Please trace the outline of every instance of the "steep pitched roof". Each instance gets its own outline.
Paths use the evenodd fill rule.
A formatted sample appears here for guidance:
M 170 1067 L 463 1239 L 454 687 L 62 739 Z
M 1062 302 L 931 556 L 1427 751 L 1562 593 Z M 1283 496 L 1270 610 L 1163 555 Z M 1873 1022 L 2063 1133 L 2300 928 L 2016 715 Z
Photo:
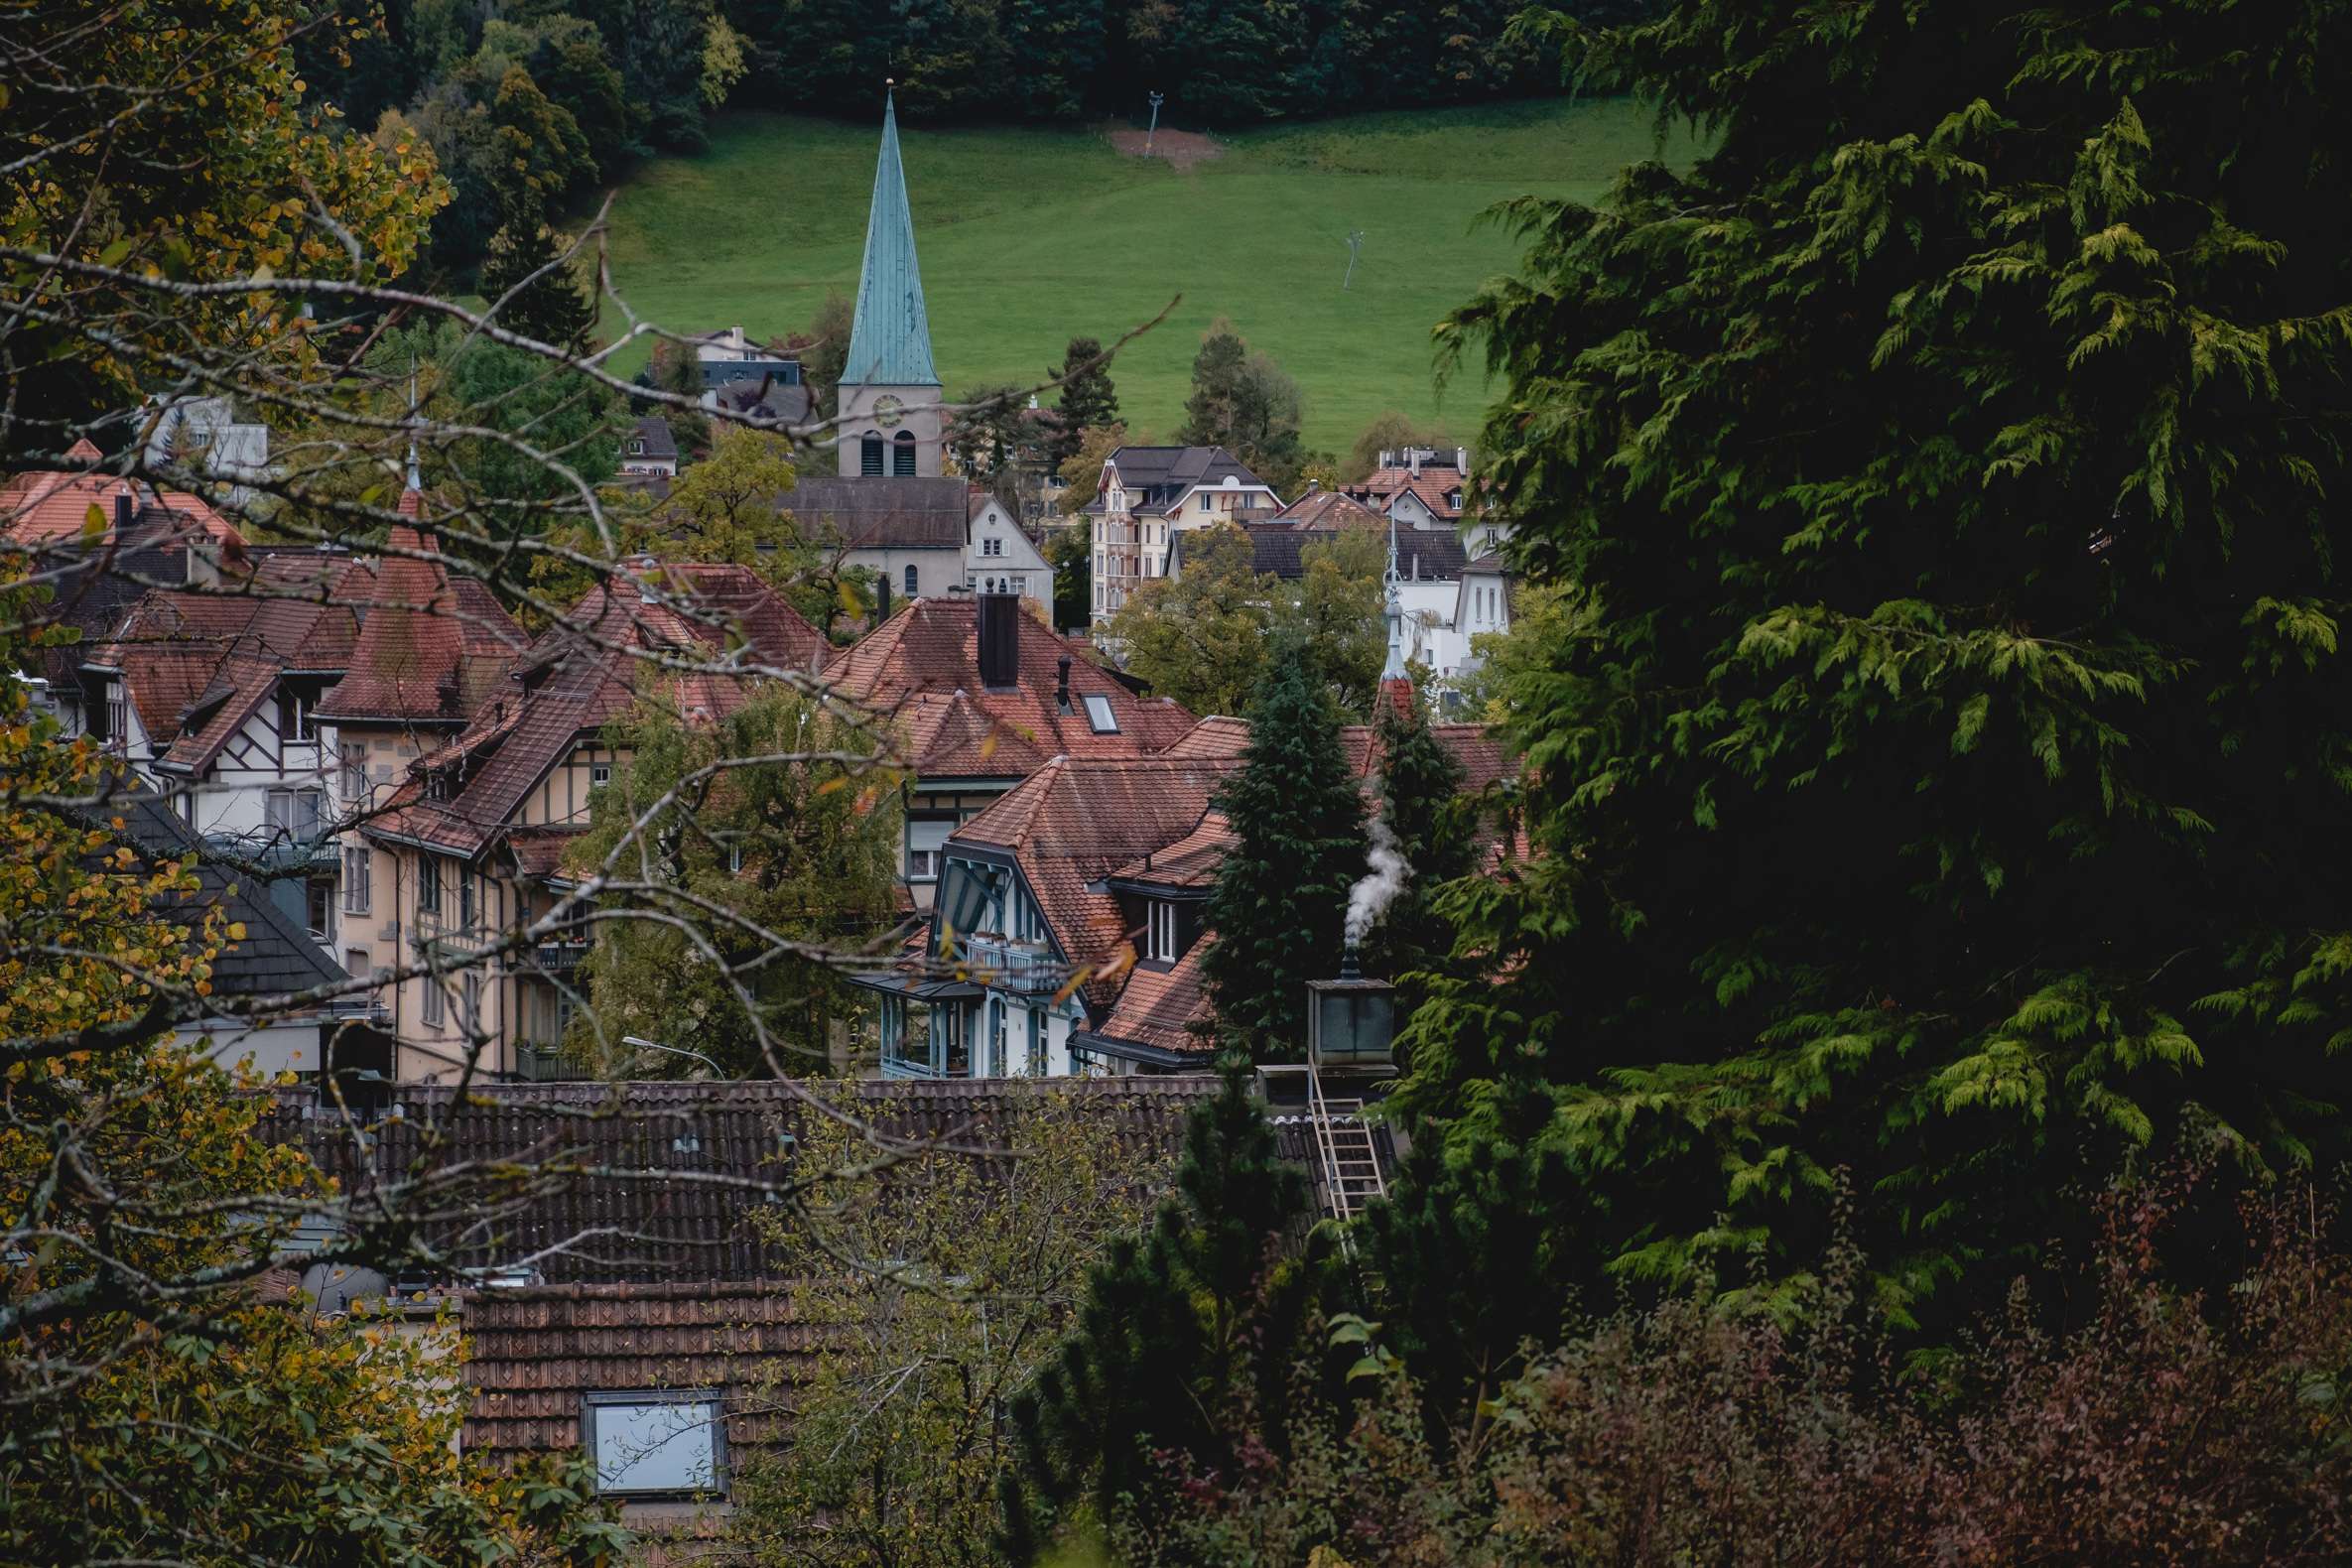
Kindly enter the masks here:
M 1218 485 L 1231 476 L 1243 485 L 1265 484 L 1239 457 L 1221 446 L 1126 446 L 1115 450 L 1108 460 L 1125 489 L 1137 493 L 1129 500 L 1132 511 L 1159 511 L 1181 499 L 1185 492 L 1195 485 Z M 1102 506 L 1100 496 L 1087 507 L 1089 511 L 1100 515 Z
M 131 608 L 109 638 L 89 651 L 90 664 L 119 671 L 127 698 L 164 768 L 201 774 L 252 715 L 271 699 L 288 673 L 339 674 L 357 631 L 352 605 L 371 577 L 364 565 L 332 551 L 257 551 L 245 574 L 201 590 L 150 590 Z
M 791 512 L 805 537 L 818 538 L 830 529 L 849 549 L 963 549 L 968 539 L 969 506 L 967 481 L 957 477 L 895 476 L 835 476 L 803 474 L 794 489 L 778 499 L 779 509 Z
M 0 483 L 0 536 L 19 546 L 31 547 L 83 540 L 93 505 L 101 520 L 101 537 L 115 529 L 118 497 L 129 495 L 135 516 L 155 507 L 172 520 L 174 532 L 202 536 L 232 551 L 244 548 L 243 536 L 202 499 L 187 492 L 160 490 L 143 482 L 93 471 L 102 455 L 85 437 L 66 453 L 67 459 L 87 465 L 79 468 L 21 471 Z M 155 521 L 141 516 L 143 527 Z
M 346 983 L 352 977 L 326 957 L 317 944 L 279 909 L 265 887 L 256 886 L 252 879 L 199 856 L 199 842 L 160 795 L 143 789 L 109 803 L 111 812 L 124 820 L 122 837 L 150 856 L 198 855 L 195 868 L 200 891 L 191 898 L 163 898 L 154 906 L 160 916 L 191 928 L 216 907 L 230 924 L 243 924 L 244 937 L 230 941 L 212 963 L 210 995 L 222 1003 L 260 1001 Z
M 742 661 L 779 668 L 812 669 L 826 641 L 748 567 L 724 563 L 639 564 L 598 584 L 517 662 L 517 679 L 447 745 L 418 760 L 415 775 L 367 831 L 418 841 L 471 856 L 499 840 L 516 808 L 577 742 L 626 712 L 640 694 L 655 697 L 689 719 L 719 717 L 741 706 L 757 677 L 707 670 L 668 670 L 658 662 L 664 655 L 713 664 L 732 654 Z M 438 773 L 462 779 L 449 800 L 433 800 L 420 781 Z
M 1219 865 L 1239 839 L 1231 822 L 1221 811 L 1208 810 L 1191 832 L 1162 849 L 1152 850 L 1111 872 L 1111 882 L 1178 892 L 1204 892 L 1214 880 Z
M 375 574 L 369 597 L 359 605 L 362 618 L 344 678 L 322 698 L 319 713 L 327 719 L 447 727 L 464 722 L 503 676 L 503 668 L 525 645 L 521 631 L 483 586 L 461 577 L 454 582 L 435 541 L 412 525 L 394 524 Z M 402 511 L 414 515 L 415 490 L 404 494 Z
M 1385 528 L 1388 522 L 1383 515 L 1341 490 L 1316 488 L 1309 491 L 1276 514 L 1275 520 L 1302 528 Z
M 671 427 L 666 419 L 657 415 L 648 415 L 635 420 L 631 439 L 642 447 L 640 451 L 628 452 L 628 456 L 648 459 L 676 459 L 679 454 Z
M 1139 857 L 1183 839 L 1198 825 L 1227 767 L 1216 763 L 1153 758 L 1122 760 L 1057 757 L 958 828 L 949 843 L 1009 851 L 1040 907 L 1062 955 L 1072 965 L 1098 972 L 1085 987 L 1089 1001 L 1106 1005 L 1117 995 L 1131 934 L 1116 897 L 1102 885 L 1106 877 Z
M 1424 460 L 1417 475 L 1409 466 L 1394 466 L 1378 469 L 1360 482 L 1346 487 L 1350 492 L 1385 511 L 1401 492 L 1415 495 L 1435 516 L 1449 520 L 1460 518 L 1469 483 L 1468 476 L 1449 463 L 1439 464 Z
M 1155 754 L 1193 727 L 1193 716 L 1169 700 L 1138 697 L 1039 620 L 1020 611 L 1017 636 L 1017 682 L 1010 690 L 983 689 L 979 668 L 977 599 L 960 596 L 911 601 L 838 657 L 826 669 L 825 678 L 844 698 L 896 719 L 901 748 L 919 775 L 1014 777 L 1027 775 L 1055 756 L 1131 757 Z M 1089 695 L 1107 702 L 1117 727 L 1113 732 L 1096 733 L 1086 711 Z M 1065 712 L 1058 701 L 1059 662 L 1070 659 L 1071 708 Z
M 886 104 L 852 328 L 841 380 L 844 385 L 938 385 L 895 120 L 894 96 Z
M 1173 967 L 1164 970 L 1143 968 L 1133 970 L 1102 1024 L 1087 1033 L 1098 1039 L 1143 1047 L 1146 1051 L 1206 1061 L 1214 1049 L 1207 1032 L 1216 1015 L 1207 992 L 1200 963 L 1215 934 L 1203 932 Z

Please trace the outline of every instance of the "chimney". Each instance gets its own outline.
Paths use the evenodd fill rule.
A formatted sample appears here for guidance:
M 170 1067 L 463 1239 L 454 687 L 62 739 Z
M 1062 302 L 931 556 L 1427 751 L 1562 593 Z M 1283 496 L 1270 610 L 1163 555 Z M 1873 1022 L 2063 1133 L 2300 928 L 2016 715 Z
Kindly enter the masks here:
M 135 512 L 135 505 L 130 485 L 126 482 L 121 490 L 114 496 L 113 522 L 119 541 L 125 537 L 133 523 Z
M 876 584 L 876 625 L 888 618 L 891 612 L 891 588 L 889 574 L 885 571 L 878 576 Z
M 1411 477 L 1416 480 L 1421 476 L 1421 466 L 1423 458 L 1423 453 L 1421 449 L 1415 447 L 1408 450 L 1409 466 Z
M 982 593 L 977 596 L 977 638 L 980 684 L 986 690 L 1006 690 L 1018 686 L 1018 625 L 1020 614 L 1016 595 L 1000 593 Z
M 1059 712 L 1068 713 L 1072 710 L 1070 683 L 1073 660 L 1066 652 L 1057 660 L 1057 687 L 1056 696 Z
M 1458 473 L 1467 474 L 1467 450 L 1459 447 L 1454 452 L 1455 461 L 1454 465 Z

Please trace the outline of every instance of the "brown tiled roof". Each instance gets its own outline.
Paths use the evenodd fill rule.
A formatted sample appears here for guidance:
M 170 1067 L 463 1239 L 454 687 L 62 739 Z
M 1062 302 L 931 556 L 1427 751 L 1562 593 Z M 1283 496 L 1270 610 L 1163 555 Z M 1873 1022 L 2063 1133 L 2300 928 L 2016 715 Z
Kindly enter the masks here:
M 1226 768 L 1215 763 L 1157 758 L 1122 760 L 1057 758 L 958 828 L 950 843 L 993 848 L 1011 852 L 1068 964 L 1095 972 L 1085 988 L 1089 1001 L 1105 1005 L 1117 995 L 1119 977 L 1131 955 L 1131 934 L 1116 897 L 1099 885 L 1106 876 L 1146 853 L 1182 839 L 1199 823 Z
M 800 1321 L 789 1282 L 699 1282 L 545 1286 L 478 1293 L 467 1305 L 462 1324 L 470 1348 L 463 1372 L 470 1399 L 459 1442 L 464 1451 L 497 1460 L 570 1450 L 582 1443 L 584 1399 L 591 1392 L 710 1389 L 722 1391 L 727 1452 L 773 1448 L 781 1439 L 782 1412 L 772 1402 L 747 1396 L 774 1383 L 786 1389 L 808 1371 L 825 1342 L 826 1330 Z
M 542 635 L 517 664 L 520 686 L 510 683 L 454 740 L 415 763 L 416 778 L 447 769 L 464 776 L 450 800 L 433 801 L 413 778 L 368 829 L 472 855 L 499 838 L 516 808 L 574 745 L 623 714 L 643 693 L 689 718 L 722 717 L 745 702 L 755 678 L 702 670 L 671 671 L 657 663 L 662 654 L 713 663 L 736 651 L 747 662 L 779 668 L 810 669 L 825 640 L 747 566 L 703 563 L 663 566 L 643 563 L 592 588 L 560 624 Z
M 1388 520 L 1383 515 L 1340 490 L 1315 489 L 1308 492 L 1275 515 L 1272 520 L 1300 528 L 1361 528 L 1385 529 Z
M 91 663 L 120 670 L 129 702 L 163 764 L 200 774 L 251 716 L 276 694 L 282 676 L 291 670 L 331 675 L 340 670 L 356 633 L 351 585 L 367 581 L 365 568 L 336 552 L 280 550 L 254 553 L 247 572 L 204 589 L 152 589 L 134 604 L 110 639 L 90 650 Z
M 1054 757 L 1139 757 L 1160 751 L 1192 728 L 1194 717 L 1172 701 L 1139 697 L 1091 662 L 1084 652 L 1025 610 L 1020 612 L 1016 687 L 995 692 L 981 687 L 979 669 L 977 599 L 962 596 L 913 600 L 828 665 L 825 678 L 844 698 L 897 719 L 900 746 L 919 776 L 1025 777 Z M 1082 698 L 1090 693 L 1108 699 L 1118 727 L 1114 733 L 1094 733 Z M 1072 710 L 1063 712 L 1057 701 L 1059 659 L 1071 658 Z
M 96 506 L 106 531 L 114 526 L 116 496 L 128 491 L 140 512 L 157 505 L 174 515 L 178 527 L 204 536 L 233 551 L 244 547 L 243 535 L 200 498 L 184 492 L 159 490 L 142 482 L 82 469 L 21 471 L 0 484 L 0 536 L 17 545 L 31 547 L 62 541 L 82 539 L 92 505 Z M 103 456 L 84 438 L 67 453 L 68 457 L 94 466 Z
M 1154 1050 L 1208 1058 L 1214 1046 L 1206 1031 L 1215 1017 L 1205 986 L 1200 961 L 1215 935 L 1203 932 L 1171 969 L 1138 968 L 1131 973 L 1104 1023 L 1089 1032 L 1104 1039 L 1140 1045 Z
M 281 1091 L 260 1130 L 274 1142 L 300 1142 L 347 1194 L 401 1194 L 416 1209 L 430 1191 L 440 1216 L 424 1229 L 458 1268 L 488 1268 L 531 1259 L 550 1282 L 748 1279 L 774 1272 L 749 1218 L 789 1162 L 809 1119 L 845 1104 L 887 1143 L 995 1149 L 1014 1120 L 1066 1100 L 1114 1119 L 1126 1148 L 1172 1157 L 1181 1150 L 1185 1117 L 1192 1106 L 1217 1092 L 1212 1078 L 1124 1078 L 1100 1080 L 870 1081 L 816 1085 L 779 1082 L 473 1085 L 462 1101 L 449 1086 L 400 1086 L 398 1119 L 378 1118 L 363 1142 L 313 1090 Z M 431 1189 L 414 1187 L 420 1162 L 430 1174 Z
M 463 591 L 455 584 L 435 542 L 411 525 L 394 524 L 367 598 L 359 604 L 362 620 L 344 679 L 323 697 L 319 712 L 327 719 L 447 726 L 463 722 L 475 711 L 502 665 L 524 646 L 520 631 L 487 590 Z M 408 512 L 415 491 L 404 492 L 403 510 Z M 468 654 L 487 655 L 486 665 L 468 660 Z
M 1377 469 L 1364 480 L 1347 487 L 1350 492 L 1384 508 L 1398 493 L 1410 490 L 1438 517 L 1451 520 L 1459 517 L 1463 509 L 1460 505 L 1448 505 L 1447 492 L 1465 492 L 1468 488 L 1468 477 L 1451 466 L 1424 462 L 1417 478 L 1407 466 Z
M 583 836 L 584 830 L 572 828 L 517 829 L 507 835 L 507 846 L 514 857 L 519 874 L 527 878 L 545 878 L 561 874 L 564 852 Z
M 1114 880 L 1182 890 L 1205 890 L 1214 880 L 1217 868 L 1239 839 L 1230 821 L 1220 812 L 1210 809 L 1191 832 L 1164 848 L 1123 865 L 1111 873 Z

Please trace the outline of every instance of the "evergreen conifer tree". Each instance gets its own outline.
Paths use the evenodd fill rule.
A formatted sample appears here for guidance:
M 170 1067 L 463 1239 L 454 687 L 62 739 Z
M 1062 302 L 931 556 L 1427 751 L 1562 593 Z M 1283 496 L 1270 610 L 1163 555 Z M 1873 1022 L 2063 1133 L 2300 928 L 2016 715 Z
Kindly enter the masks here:
M 1154 1450 L 1184 1455 L 1203 1471 L 1231 1465 L 1235 1424 L 1228 1420 L 1237 1393 L 1257 1403 L 1259 1433 L 1277 1438 L 1283 1425 L 1279 1393 L 1329 1255 L 1318 1232 L 1303 1250 L 1286 1256 L 1281 1241 L 1308 1212 L 1305 1173 L 1278 1155 L 1272 1130 L 1252 1094 L 1248 1064 L 1230 1054 L 1223 1063 L 1224 1091 L 1192 1113 L 1175 1195 L 1163 1203 L 1147 1236 L 1118 1242 L 1093 1276 L 1078 1327 L 1034 1386 L 1016 1399 L 1012 1411 L 1024 1458 L 1023 1475 L 1003 1485 L 1005 1536 L 1013 1561 L 1026 1561 L 1040 1544 L 1040 1511 L 1049 1514 L 1089 1494 L 1106 1512 L 1124 1495 L 1141 1501 L 1164 1481 Z
M 1216 935 L 1201 963 L 1222 1031 L 1257 1060 L 1296 1060 L 1304 1049 L 1307 980 L 1336 976 L 1343 950 L 1346 903 L 1350 889 L 1366 868 L 1365 801 L 1342 753 L 1337 716 L 1301 644 L 1285 636 L 1272 649 L 1249 706 L 1249 737 L 1239 769 L 1222 783 L 1214 799 L 1239 839 L 1221 864 L 1208 901 L 1207 922 Z
M 1487 423 L 1489 499 L 1518 523 L 1513 558 L 1586 605 L 1508 692 L 1538 856 L 1448 900 L 1488 972 L 1443 988 L 1405 1030 L 1409 1102 L 1468 1139 L 1488 1136 L 1506 1086 L 1538 1084 L 1554 1104 L 1538 1134 L 1570 1157 L 1610 1274 L 1772 1292 L 1818 1256 L 1843 1168 L 1881 1310 L 1932 1329 L 2004 1290 L 2024 1253 L 2083 1221 L 2073 1195 L 2189 1130 L 2259 1167 L 2342 1156 L 2352 1092 L 2352 920 L 2338 868 L 2352 855 L 2352 697 L 2343 639 L 2352 464 L 2352 103 L 2306 64 L 2352 51 L 2352 9 L 2311 3 L 2266 10 L 1933 0 L 1831 29 L 1807 0 L 1694 0 L 1576 61 L 1717 129 L 1718 148 L 1690 172 L 1636 165 L 1601 209 L 1544 200 L 1518 205 L 1530 275 L 1489 288 L 1447 330 L 1481 346 L 1504 388 Z
M 596 306 L 563 257 L 565 242 L 534 216 L 527 213 L 512 218 L 492 236 L 479 279 L 480 293 L 497 308 L 498 322 L 513 331 L 566 348 L 584 346 L 596 319 Z
M 1085 431 L 1119 423 L 1119 404 L 1108 363 L 1096 363 L 1103 357 L 1104 349 L 1098 339 L 1084 336 L 1071 338 L 1058 374 L 1061 378 L 1056 433 L 1049 451 L 1056 469 L 1078 452 Z
M 1464 798 L 1465 771 L 1461 762 L 1437 737 L 1420 703 L 1390 701 L 1385 691 L 1375 707 L 1374 727 L 1379 753 L 1377 786 L 1381 816 L 1409 869 L 1406 881 L 1378 917 L 1369 941 L 1368 971 L 1394 979 L 1444 958 L 1452 942 L 1452 925 L 1434 910 L 1434 890 L 1474 868 L 1477 825 L 1475 803 Z

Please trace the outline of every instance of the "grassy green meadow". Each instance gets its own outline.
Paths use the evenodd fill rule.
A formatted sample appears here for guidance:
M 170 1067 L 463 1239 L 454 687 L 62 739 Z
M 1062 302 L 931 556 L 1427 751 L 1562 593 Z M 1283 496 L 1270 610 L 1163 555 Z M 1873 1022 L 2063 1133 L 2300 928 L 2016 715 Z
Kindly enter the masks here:
M 1163 439 L 1179 421 L 1192 358 L 1207 325 L 1225 315 L 1303 386 L 1309 446 L 1342 452 L 1373 414 L 1392 406 L 1468 437 L 1484 401 L 1475 374 L 1455 384 L 1441 406 L 1432 383 L 1430 327 L 1515 257 L 1510 236 L 1478 216 L 1494 203 L 1523 194 L 1595 198 L 1626 163 L 1656 156 L 1687 164 L 1695 147 L 1680 133 L 1658 142 L 1650 113 L 1621 99 L 1383 114 L 1235 134 L 1221 156 L 1180 172 L 1162 160 L 1122 157 L 1099 131 L 900 127 L 936 356 L 950 396 L 976 384 L 1038 379 L 1077 333 L 1111 339 L 1182 297 L 1168 321 L 1122 352 L 1112 370 L 1129 424 Z M 614 201 L 611 242 L 615 282 L 640 316 L 684 331 L 741 324 L 760 337 L 802 327 L 830 288 L 854 295 L 879 125 L 746 114 L 720 124 L 708 154 L 644 164 Z M 1350 229 L 1366 235 L 1351 289 L 1341 290 Z

